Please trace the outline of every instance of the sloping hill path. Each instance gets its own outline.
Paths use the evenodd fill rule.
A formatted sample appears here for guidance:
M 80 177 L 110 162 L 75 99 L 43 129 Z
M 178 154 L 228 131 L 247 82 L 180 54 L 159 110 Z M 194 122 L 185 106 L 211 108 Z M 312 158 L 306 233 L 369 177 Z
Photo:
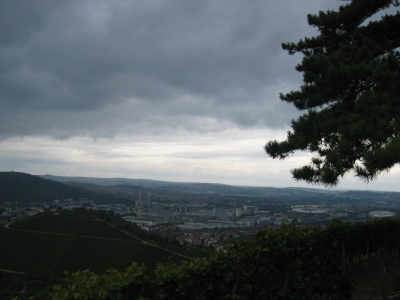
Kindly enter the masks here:
M 106 223 L 107 224 L 124 233 L 140 241 L 144 244 L 154 247 L 158 248 L 165 251 L 181 257 L 186 258 L 184 259 L 194 260 L 195 258 L 187 256 L 181 254 L 164 248 L 154 244 L 146 241 L 135 236 L 123 230 L 122 230 L 113 224 L 103 221 L 92 215 L 97 221 Z

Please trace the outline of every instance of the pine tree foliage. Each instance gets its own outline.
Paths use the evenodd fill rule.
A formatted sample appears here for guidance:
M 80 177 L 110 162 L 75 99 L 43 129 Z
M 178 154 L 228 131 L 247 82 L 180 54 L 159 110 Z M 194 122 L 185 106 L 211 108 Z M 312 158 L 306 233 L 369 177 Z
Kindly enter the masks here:
M 338 183 L 338 178 L 353 170 L 357 176 L 367 182 L 374 179 L 383 171 L 388 171 L 400 161 L 400 12 L 386 14 L 376 21 L 367 21 L 379 12 L 393 6 L 399 6 L 398 1 L 384 0 L 353 0 L 335 11 L 321 12 L 317 15 L 308 15 L 308 25 L 318 28 L 319 36 L 303 39 L 296 43 L 283 43 L 282 47 L 291 54 L 300 53 L 304 55 L 302 62 L 296 66 L 296 70 L 303 73 L 303 84 L 299 90 L 280 95 L 281 100 L 292 103 L 300 110 L 307 111 L 292 123 L 292 131 L 289 131 L 285 141 L 269 141 L 265 146 L 266 152 L 273 158 L 284 159 L 298 150 L 311 152 L 315 154 L 310 164 L 291 171 L 295 180 L 302 180 L 311 183 L 333 186 Z

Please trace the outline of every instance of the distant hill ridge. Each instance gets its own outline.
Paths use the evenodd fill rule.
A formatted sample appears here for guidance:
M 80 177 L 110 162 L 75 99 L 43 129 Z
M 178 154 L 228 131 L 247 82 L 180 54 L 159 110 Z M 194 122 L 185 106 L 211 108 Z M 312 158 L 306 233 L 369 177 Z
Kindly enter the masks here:
M 310 188 L 285 188 L 263 187 L 239 186 L 212 183 L 174 182 L 161 181 L 146 179 L 110 178 L 78 177 L 72 177 L 48 175 L 34 175 L 18 172 L 0 172 L 0 202 L 10 201 L 41 202 L 46 202 L 58 199 L 72 198 L 75 199 L 85 197 L 99 204 L 124 203 L 131 203 L 131 199 L 124 198 L 123 196 L 115 195 L 106 191 L 102 192 L 98 192 L 89 191 L 85 185 L 90 184 L 109 186 L 118 185 L 141 186 L 146 188 L 163 190 L 165 192 L 181 192 L 193 194 L 211 195 L 217 193 L 221 195 L 232 195 L 262 197 L 269 195 L 278 194 L 284 197 L 289 197 L 293 195 L 304 197 L 323 197 L 327 196 L 340 197 L 346 197 L 346 200 L 359 197 L 378 198 L 383 199 L 386 197 L 395 198 L 400 200 L 400 192 L 383 192 L 355 190 L 318 189 Z
M 78 189 L 69 187 L 64 184 L 50 180 L 44 179 L 40 177 L 20 172 L 0 172 L 0 202 L 5 202 L 10 201 L 14 202 L 18 201 L 33 202 L 48 202 L 57 199 L 78 197 L 83 195 L 82 191 Z
M 253 190 L 261 192 L 279 190 L 289 189 L 296 190 L 296 189 L 305 190 L 327 192 L 333 192 L 329 190 L 310 188 L 295 188 L 297 187 L 289 188 L 263 187 L 247 186 L 232 185 L 217 183 L 189 182 L 182 182 L 164 181 L 148 179 L 113 178 L 79 177 L 81 176 L 58 176 L 47 174 L 38 176 L 45 179 L 52 180 L 63 183 L 83 183 L 101 185 L 140 185 L 147 188 L 167 189 L 168 190 L 184 188 L 186 189 L 203 187 L 206 190 L 218 193 L 222 189 L 230 190 L 235 192 L 248 193 L 249 190 Z
M 178 191 L 190 193 L 208 194 L 217 193 L 224 195 L 237 195 L 264 196 L 269 193 L 294 193 L 306 195 L 317 195 L 321 194 L 330 195 L 342 195 L 359 197 L 366 196 L 380 196 L 384 197 L 389 195 L 391 196 L 400 197 L 400 193 L 387 191 L 361 190 L 329 189 L 310 187 L 287 187 L 281 188 L 264 186 L 264 187 L 233 185 L 214 183 L 186 182 L 177 182 L 146 179 L 114 178 L 106 178 L 57 176 L 46 174 L 48 175 L 38 175 L 39 177 L 63 183 L 80 183 L 102 185 L 133 185 L 153 189 L 161 189 L 167 191 Z
M 99 204 L 122 203 L 129 203 L 128 199 L 118 197 L 109 193 L 97 194 L 78 186 L 71 186 L 63 183 L 20 172 L 0 172 L 0 202 L 49 202 L 58 199 L 64 199 L 73 198 L 71 199 L 86 198 L 92 200 Z

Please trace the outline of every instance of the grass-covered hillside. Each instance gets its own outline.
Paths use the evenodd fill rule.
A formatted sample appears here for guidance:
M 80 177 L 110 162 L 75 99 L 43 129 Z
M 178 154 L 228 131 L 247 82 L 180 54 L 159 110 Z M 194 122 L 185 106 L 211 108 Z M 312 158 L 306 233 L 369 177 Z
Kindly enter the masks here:
M 205 253 L 193 250 L 189 252 L 185 247 L 141 239 L 119 229 L 115 225 L 97 218 L 89 213 L 85 213 L 66 211 L 55 212 L 49 212 L 18 220 L 9 225 L 8 228 L 0 227 L 0 269 L 4 269 L 23 272 L 29 272 L 33 270 L 41 270 L 57 275 L 63 275 L 64 271 L 73 272 L 80 270 L 89 269 L 98 273 L 103 273 L 109 268 L 122 269 L 132 264 L 132 262 L 143 263 L 154 268 L 159 263 L 166 263 L 169 257 L 176 262 L 189 259 L 185 256 L 200 256 Z M 120 222 L 125 222 L 122 218 Z

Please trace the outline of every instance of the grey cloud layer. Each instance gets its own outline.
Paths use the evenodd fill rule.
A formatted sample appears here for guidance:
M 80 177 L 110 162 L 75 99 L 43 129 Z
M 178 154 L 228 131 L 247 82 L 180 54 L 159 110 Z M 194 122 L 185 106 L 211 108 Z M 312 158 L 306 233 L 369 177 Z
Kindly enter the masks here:
M 75 135 L 89 135 L 94 137 L 115 136 L 121 130 L 135 134 L 146 131 L 157 133 L 168 127 L 183 128 L 190 131 L 218 131 L 228 124 L 241 127 L 252 127 L 256 126 L 277 127 L 286 125 L 297 113 L 292 107 L 279 101 L 277 93 L 298 87 L 301 77 L 293 69 L 299 58 L 289 57 L 280 47 L 281 42 L 296 41 L 303 36 L 315 33 L 306 23 L 306 14 L 339 6 L 336 0 L 315 2 L 307 0 L 254 1 L 246 2 L 237 0 L 215 1 L 208 0 L 194 1 L 119 1 L 16 1 L 0 1 L 0 137 L 47 134 L 60 139 Z

